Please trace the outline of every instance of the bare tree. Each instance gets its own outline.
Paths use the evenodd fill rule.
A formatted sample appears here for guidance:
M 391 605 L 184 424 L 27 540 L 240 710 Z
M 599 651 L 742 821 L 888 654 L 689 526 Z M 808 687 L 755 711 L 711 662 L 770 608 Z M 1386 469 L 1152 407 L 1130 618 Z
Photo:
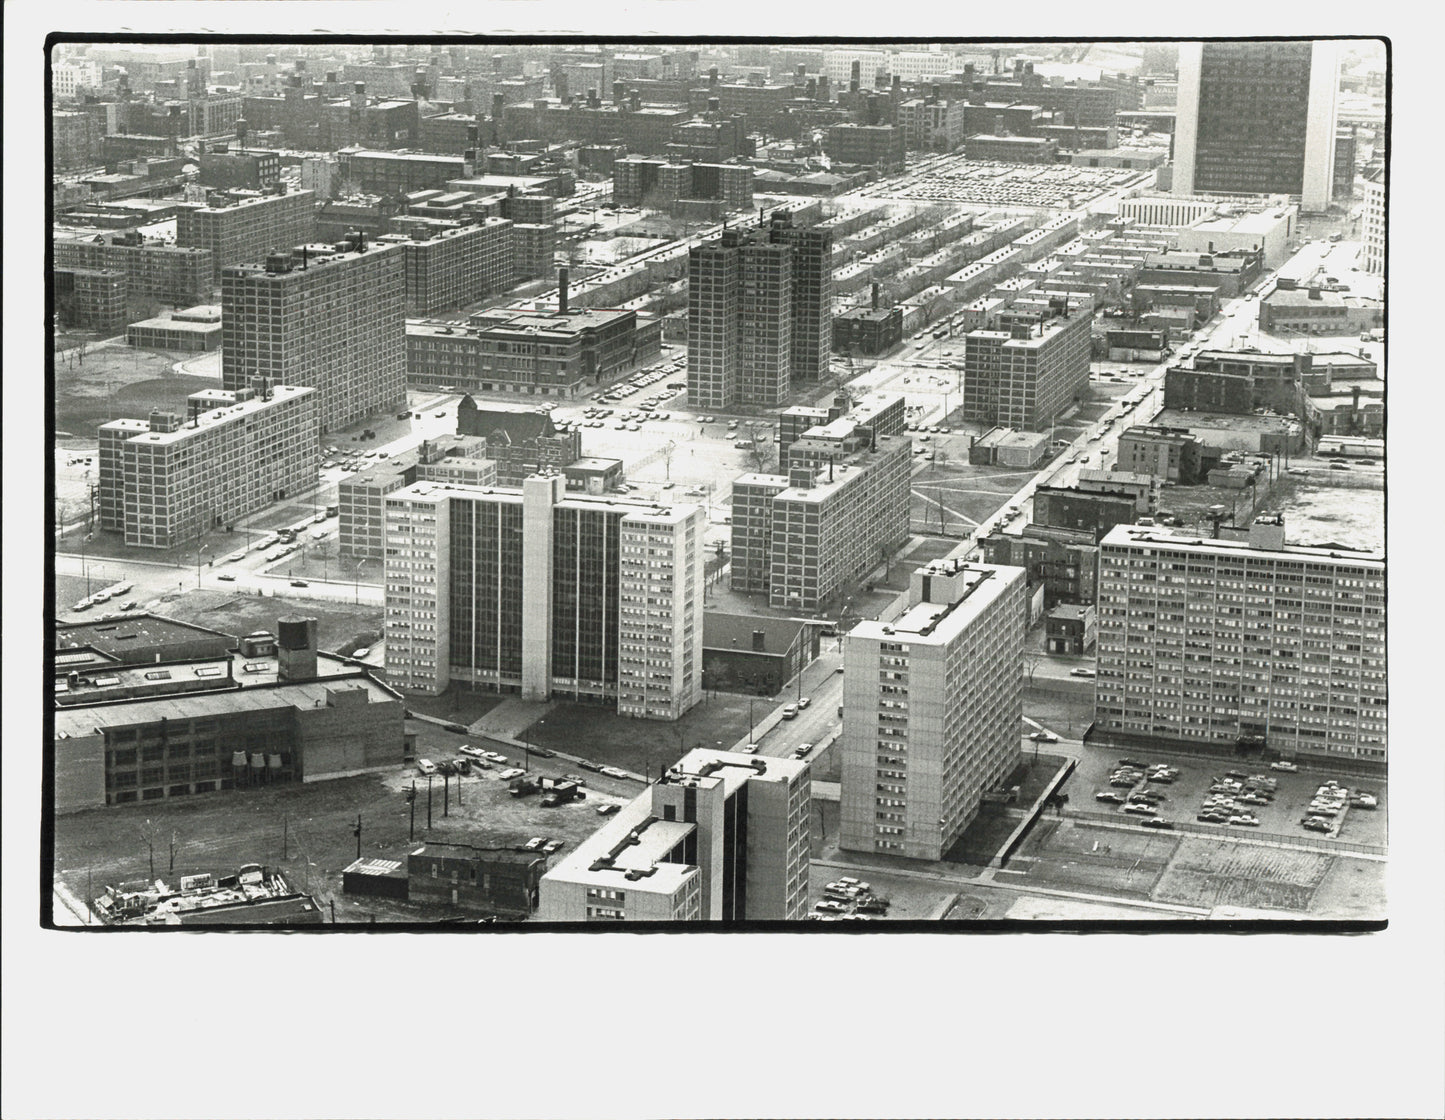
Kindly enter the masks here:
M 670 439 L 662 447 L 659 453 L 665 466 L 665 477 L 670 482 L 670 468 L 676 449 L 676 443 Z
M 148 853 L 150 879 L 154 881 L 155 877 L 154 860 L 154 848 L 157 837 L 157 830 L 151 820 L 147 819 L 139 831 L 140 838 L 145 845 Z
M 1043 660 L 1042 654 L 1035 650 L 1026 650 L 1023 655 L 1023 665 L 1027 684 L 1031 687 L 1034 681 L 1035 675 Z
M 171 832 L 169 840 L 169 863 L 168 870 L 174 873 L 175 859 L 178 843 L 178 833 L 174 828 Z

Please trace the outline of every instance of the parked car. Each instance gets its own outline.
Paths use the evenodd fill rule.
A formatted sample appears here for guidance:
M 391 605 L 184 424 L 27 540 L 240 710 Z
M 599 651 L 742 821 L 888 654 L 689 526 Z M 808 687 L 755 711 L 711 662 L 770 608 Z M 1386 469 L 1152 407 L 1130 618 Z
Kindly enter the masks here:
M 814 744 L 805 742 L 798 745 L 794 752 L 794 758 L 805 758 L 811 751 Z
M 482 756 L 493 762 L 504 763 L 508 761 L 506 756 L 494 751 L 484 751 Z
M 513 779 L 524 775 L 525 771 L 520 768 L 511 767 L 500 771 L 497 776 L 501 781 L 509 781 Z
M 826 913 L 841 913 L 846 912 L 848 908 L 846 904 L 833 899 L 825 899 L 815 903 L 815 910 Z
M 1081 667 L 1070 670 L 1070 675 L 1083 678 L 1094 678 L 1096 674 L 1095 670 Z
M 1332 831 L 1333 826 L 1331 822 L 1319 816 L 1309 816 L 1301 820 L 1301 826 L 1308 830 L 1320 832 L 1328 832 Z
M 799 710 L 805 709 L 809 707 L 811 703 L 811 698 L 806 696 L 802 696 L 797 703 Z
M 1231 824 L 1249 826 L 1259 826 L 1260 823 L 1258 818 L 1252 814 L 1246 814 L 1242 813 L 1233 815 L 1228 818 L 1228 823 Z
M 1149 768 L 1149 763 L 1129 758 L 1122 758 L 1117 761 L 1120 768 L 1128 767 Z
M 1173 823 L 1156 817 L 1147 819 L 1140 822 L 1143 826 L 1159 829 L 1172 830 L 1174 827 Z
M 1055 743 L 1059 741 L 1058 736 L 1046 730 L 1034 731 L 1029 736 L 1030 739 L 1036 742 Z
M 222 573 L 217 575 L 217 579 L 222 581 L 233 582 L 236 580 L 236 575 L 232 573 Z M 77 607 L 77 609 L 86 609 L 82 607 Z M 86 604 L 87 608 L 90 604 Z
M 546 837 L 533 837 L 523 845 L 524 850 L 532 851 L 541 850 L 548 841 Z
M 1153 806 L 1146 803 L 1138 802 L 1130 802 L 1123 807 L 1123 812 L 1141 815 L 1153 816 L 1157 814 L 1157 809 Z
M 1295 763 L 1285 760 L 1278 760 L 1270 764 L 1271 769 L 1277 771 L 1291 773 L 1298 772 L 1298 767 Z
M 1118 804 L 1125 804 L 1127 799 L 1124 795 L 1110 791 L 1098 791 L 1095 795 L 1097 801 Z
M 749 754 L 756 754 L 760 746 L 756 743 L 747 743 L 742 749 L 742 753 Z
M 624 771 L 618 768 L 609 766 L 604 766 L 599 770 L 603 774 L 615 778 L 622 779 L 626 779 L 629 775 Z
M 557 840 L 550 840 L 541 847 L 544 854 L 550 854 L 560 849 L 563 845 L 563 841 Z
M 424 775 L 434 774 L 438 771 L 436 765 L 429 760 L 425 759 L 420 759 L 417 763 L 417 767 L 420 773 Z

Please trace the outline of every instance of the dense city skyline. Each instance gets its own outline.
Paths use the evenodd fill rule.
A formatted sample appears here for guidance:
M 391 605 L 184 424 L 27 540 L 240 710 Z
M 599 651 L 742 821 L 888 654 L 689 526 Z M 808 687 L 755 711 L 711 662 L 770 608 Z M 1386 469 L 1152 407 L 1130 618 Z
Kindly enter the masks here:
M 1412 795 L 1388 779 L 1385 652 L 1386 432 L 1391 57 L 1381 40 L 552 39 L 291 39 L 56 42 L 48 54 L 47 395 L 42 924 L 50 929 L 300 926 L 572 933 L 671 929 L 874 934 L 806 946 L 886 948 L 885 933 L 1183 928 L 1381 932 L 1402 913 L 1394 826 Z

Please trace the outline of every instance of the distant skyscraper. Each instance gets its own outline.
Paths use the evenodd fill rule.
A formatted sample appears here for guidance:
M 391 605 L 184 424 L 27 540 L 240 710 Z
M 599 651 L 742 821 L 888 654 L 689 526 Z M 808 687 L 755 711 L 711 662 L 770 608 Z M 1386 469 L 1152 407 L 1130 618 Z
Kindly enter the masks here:
M 1175 134 L 1173 193 L 1291 194 L 1300 198 L 1303 211 L 1325 211 L 1332 200 L 1339 66 L 1336 44 L 1327 41 L 1182 43 L 1179 49 L 1179 85 Z
M 388 408 L 405 398 L 404 250 L 398 246 L 375 246 L 335 253 L 330 246 L 309 246 L 305 253 L 288 251 L 267 257 L 265 264 L 245 264 L 222 270 L 223 388 L 237 390 L 259 375 L 274 383 L 312 386 L 319 390 L 319 420 L 323 431 L 337 430 Z
M 1367 177 L 1364 187 L 1362 238 L 1364 245 L 1365 271 L 1375 275 L 1384 275 L 1386 239 L 1386 185 L 1384 171 L 1380 170 Z

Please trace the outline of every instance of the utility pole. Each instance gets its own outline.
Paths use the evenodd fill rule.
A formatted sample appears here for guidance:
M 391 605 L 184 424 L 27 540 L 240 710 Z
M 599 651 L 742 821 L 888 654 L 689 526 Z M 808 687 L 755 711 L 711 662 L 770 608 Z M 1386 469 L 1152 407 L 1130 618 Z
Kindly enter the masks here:
M 361 858 L 362 819 L 360 814 L 358 814 L 357 822 L 353 832 L 357 842 L 357 860 Z
M 413 780 L 411 787 L 407 792 L 407 799 L 409 803 L 410 812 L 409 835 L 409 841 L 414 841 L 415 812 L 416 792 L 415 781 Z
M 444 787 L 444 806 L 443 815 L 445 819 L 449 814 L 449 774 L 443 773 Z
M 283 861 L 289 858 L 288 854 L 289 840 L 289 817 L 283 814 Z
M 428 773 L 428 785 L 427 789 L 428 793 L 427 810 L 427 828 L 430 832 L 432 828 L 432 775 Z

